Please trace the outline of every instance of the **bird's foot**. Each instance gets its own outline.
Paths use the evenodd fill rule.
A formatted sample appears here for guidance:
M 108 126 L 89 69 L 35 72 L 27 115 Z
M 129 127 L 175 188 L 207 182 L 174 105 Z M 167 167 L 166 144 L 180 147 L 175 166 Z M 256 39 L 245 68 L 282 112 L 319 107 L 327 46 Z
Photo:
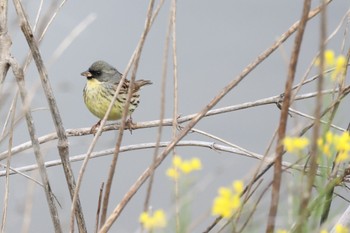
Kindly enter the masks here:
M 182 124 L 181 126 L 180 123 L 179 124 L 178 120 L 181 116 L 182 115 L 178 115 L 173 123 L 174 126 L 175 124 L 176 129 L 179 131 L 181 131 L 183 128 Z
M 99 121 L 94 125 L 91 127 L 90 132 L 92 134 L 95 136 L 96 133 L 98 128 L 99 128 L 101 121 L 102 120 Z
M 125 123 L 125 129 L 129 129 L 129 130 L 132 135 L 132 130 L 135 129 L 136 124 L 134 123 L 131 116 L 130 117 Z

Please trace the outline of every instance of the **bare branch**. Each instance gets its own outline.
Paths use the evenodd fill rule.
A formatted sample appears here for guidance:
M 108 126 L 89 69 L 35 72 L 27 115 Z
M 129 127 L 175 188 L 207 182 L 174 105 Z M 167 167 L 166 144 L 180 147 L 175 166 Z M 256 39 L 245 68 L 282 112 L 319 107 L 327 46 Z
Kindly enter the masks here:
M 282 98 L 278 95 L 262 99 L 256 101 L 243 103 L 241 104 L 214 109 L 208 112 L 204 117 L 207 117 L 239 110 L 245 109 L 271 104 L 275 104 Z M 91 128 L 79 128 L 77 129 L 67 129 L 66 132 L 67 137 L 77 137 L 91 134 Z M 134 130 L 145 128 L 159 127 L 160 120 L 153 120 L 155 121 L 139 122 L 135 123 L 133 127 Z M 31 148 L 31 142 L 29 141 L 17 146 L 12 148 L 11 154 L 14 155 L 30 148 Z M 57 133 L 51 133 L 38 138 L 40 144 L 46 143 L 57 139 Z M 196 114 L 192 114 L 177 118 L 177 123 L 180 124 L 192 120 Z M 295 96 L 295 100 L 301 100 L 315 97 L 317 93 L 315 92 Z M 119 130 L 121 124 L 113 124 L 104 126 L 101 131 Z M 163 120 L 163 126 L 172 126 L 174 120 L 172 118 L 168 118 Z M 302 116 L 306 118 L 313 119 L 312 117 L 302 113 L 298 112 L 291 108 L 291 113 L 295 113 Z M 340 91 L 337 89 L 331 89 L 329 90 L 324 90 L 322 93 L 325 95 Z M 0 160 L 6 159 L 8 151 L 0 152 Z M 332 128 L 345 132 L 343 131 L 347 130 L 335 125 L 331 125 Z M 327 124 L 330 122 L 323 121 L 321 123 Z

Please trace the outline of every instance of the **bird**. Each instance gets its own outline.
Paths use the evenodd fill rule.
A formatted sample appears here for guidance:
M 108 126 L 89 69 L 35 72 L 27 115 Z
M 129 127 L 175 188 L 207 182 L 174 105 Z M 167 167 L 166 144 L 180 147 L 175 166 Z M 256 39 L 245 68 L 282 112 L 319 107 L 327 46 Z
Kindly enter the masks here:
M 83 98 L 86 106 L 91 113 L 100 119 L 96 124 L 92 126 L 90 132 L 94 133 L 99 126 L 101 121 L 106 113 L 116 91 L 118 85 L 122 79 L 122 75 L 116 68 L 104 61 L 100 60 L 95 62 L 85 71 L 80 74 L 88 79 L 83 90 Z M 127 101 L 130 83 L 130 80 L 125 79 L 117 96 L 117 98 L 106 120 L 117 120 L 122 119 L 124 107 Z M 141 87 L 152 84 L 150 80 L 139 79 L 134 81 L 132 89 L 132 94 L 128 110 L 128 114 L 130 117 L 130 123 L 132 123 L 131 115 L 138 106 L 140 101 L 140 96 L 139 92 Z

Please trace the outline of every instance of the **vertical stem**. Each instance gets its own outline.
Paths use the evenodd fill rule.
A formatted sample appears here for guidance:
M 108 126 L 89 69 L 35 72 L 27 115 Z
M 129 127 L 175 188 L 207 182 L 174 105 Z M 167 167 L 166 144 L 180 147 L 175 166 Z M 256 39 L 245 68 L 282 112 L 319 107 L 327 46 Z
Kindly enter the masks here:
M 8 62 L 5 62 L 6 60 L 10 55 L 10 49 L 12 42 L 10 37 L 8 34 L 7 22 L 8 6 L 8 1 L 6 0 L 0 0 L 0 95 L 2 92 L 2 87 L 7 73 L 9 68 L 9 66 Z
M 287 80 L 284 91 L 285 95 L 282 107 L 279 125 L 278 129 L 278 133 L 276 151 L 276 156 L 274 168 L 274 177 L 272 187 L 272 192 L 271 201 L 266 231 L 268 233 L 273 233 L 275 228 L 275 223 L 279 201 L 279 194 L 281 182 L 283 148 L 282 141 L 285 136 L 288 114 L 288 110 L 290 105 L 291 99 L 291 92 L 296 70 L 299 54 L 304 32 L 308 18 L 309 13 L 311 5 L 311 0 L 305 0 L 304 3 L 302 15 L 296 36 L 290 62 Z
M 105 222 L 106 218 L 110 192 L 112 184 L 115 171 L 118 158 L 120 148 L 126 120 L 128 113 L 129 103 L 132 95 L 133 85 L 135 79 L 136 73 L 138 66 L 141 53 L 146 37 L 150 29 L 151 23 L 152 14 L 155 0 L 150 0 L 148 8 L 146 21 L 145 24 L 145 28 L 142 34 L 138 45 L 136 51 L 133 61 L 134 61 L 134 68 L 131 75 L 129 88 L 128 93 L 127 101 L 124 107 L 123 112 L 123 116 L 121 120 L 121 125 L 119 129 L 119 133 L 114 152 L 112 162 L 110 166 L 109 172 L 106 184 L 106 188 L 103 200 L 102 208 L 101 221 L 102 226 Z
M 299 214 L 300 218 L 297 224 L 296 231 L 299 232 L 302 228 L 303 223 L 309 214 L 308 208 L 304 208 L 308 205 L 311 195 L 311 193 L 315 178 L 317 170 L 317 154 L 318 156 L 317 139 L 319 138 L 319 134 L 321 114 L 322 100 L 322 96 L 321 92 L 323 87 L 324 74 L 325 66 L 324 55 L 326 39 L 326 6 L 324 0 L 320 0 L 322 1 L 321 18 L 320 28 L 321 33 L 320 38 L 320 63 L 319 74 L 320 78 L 317 79 L 317 90 L 316 103 L 315 114 L 314 112 L 315 117 L 312 141 L 310 155 L 310 162 L 306 189 L 303 194 L 299 209 Z
M 153 165 L 157 157 L 159 150 L 159 146 L 161 139 L 162 134 L 163 124 L 165 113 L 165 107 L 166 85 L 167 72 L 168 62 L 168 54 L 169 40 L 171 28 L 172 24 L 171 26 L 170 20 L 169 22 L 166 37 L 163 55 L 162 68 L 162 78 L 161 87 L 160 108 L 160 115 L 159 117 L 160 121 L 157 133 L 156 144 L 153 154 L 152 163 Z M 153 183 L 154 177 L 154 170 L 152 170 L 147 188 L 145 200 L 144 205 L 144 212 L 148 211 L 149 207 L 149 205 Z
M 178 121 L 177 123 L 178 115 L 178 74 L 177 69 L 178 65 L 177 60 L 177 55 L 176 44 L 177 46 L 176 37 L 176 16 L 177 0 L 172 0 L 172 13 L 171 17 L 172 31 L 172 35 L 173 69 L 173 81 L 174 85 L 173 89 L 174 93 L 173 94 L 173 105 L 174 103 L 173 111 L 173 140 L 176 136 L 176 135 L 178 128 Z M 176 231 L 177 233 L 181 231 L 180 220 L 180 199 L 179 180 L 175 178 L 174 182 L 175 190 L 175 205 Z M 177 155 L 174 148 L 173 152 L 173 156 Z
M 9 183 L 10 163 L 12 154 L 11 153 L 11 149 L 13 145 L 13 136 L 16 111 L 16 105 L 18 98 L 18 91 L 17 91 L 15 96 L 13 99 L 10 109 L 9 118 L 10 116 L 10 124 L 9 135 L 8 152 L 6 164 L 6 179 L 5 192 L 4 199 L 3 212 L 1 226 L 1 233 L 4 233 L 5 231 L 7 216 L 8 203 L 9 193 Z

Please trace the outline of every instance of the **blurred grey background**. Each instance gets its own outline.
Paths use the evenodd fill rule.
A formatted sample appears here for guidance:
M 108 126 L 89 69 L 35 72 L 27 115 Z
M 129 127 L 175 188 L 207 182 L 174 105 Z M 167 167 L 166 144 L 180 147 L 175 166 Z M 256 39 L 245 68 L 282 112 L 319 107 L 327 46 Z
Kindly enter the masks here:
M 301 17 L 302 1 L 248 0 L 224 1 L 192 0 L 177 2 L 177 37 L 179 97 L 179 112 L 182 116 L 198 112 L 251 62 Z M 118 71 L 123 72 L 137 44 L 144 27 L 148 1 L 67 1 L 48 30 L 40 47 L 59 108 L 65 129 L 90 127 L 98 121 L 85 107 L 82 97 L 82 90 L 86 81 L 81 75 L 94 61 L 102 59 L 117 67 Z M 192 220 L 203 219 L 191 232 L 202 232 L 214 219 L 210 214 L 211 205 L 219 186 L 230 185 L 233 180 L 249 178 L 259 161 L 237 155 L 196 147 L 177 147 L 176 152 L 184 158 L 200 157 L 204 169 L 190 176 L 194 183 L 202 185 L 191 204 Z M 276 105 L 268 105 L 204 118 L 195 128 L 208 132 L 256 153 L 263 154 L 277 126 L 280 112 Z M 163 56 L 170 6 L 170 1 L 166 1 L 147 38 L 141 57 L 137 77 L 152 80 L 154 84 L 143 89 L 141 103 L 133 115 L 134 122 L 160 119 L 161 80 Z M 293 40 L 293 36 L 257 68 L 222 100 L 216 107 L 229 106 L 276 95 L 283 92 Z M 22 176 L 15 175 L 10 177 L 10 194 L 8 220 L 6 232 L 19 232 L 25 219 L 23 214 L 29 187 L 34 188 L 33 205 L 29 232 L 52 232 L 53 228 L 43 190 Z M 132 184 L 151 163 L 154 150 L 145 150 L 122 153 L 118 162 L 110 202 L 110 212 L 116 206 Z M 93 232 L 100 184 L 107 178 L 111 155 L 90 160 L 80 192 L 84 214 L 89 232 Z M 32 62 L 26 75 L 26 86 L 33 95 L 32 109 L 41 108 L 33 113 L 38 137 L 55 131 L 36 69 Z M 164 173 L 171 163 L 170 157 L 157 169 L 151 203 L 152 207 L 165 209 L 170 217 L 173 212 L 173 183 Z M 319 17 L 308 22 L 298 65 L 296 82 L 300 81 L 319 47 Z M 139 228 L 138 217 L 143 209 L 145 185 L 130 202 L 112 228 L 111 232 L 135 232 Z M 48 169 L 53 190 L 62 206 L 59 210 L 64 230 L 69 230 L 70 200 L 62 168 L 58 166 Z M 22 63 L 29 50 L 27 44 L 19 28 L 14 9 L 10 2 L 9 17 L 10 34 L 13 40 L 12 55 Z M 346 0 L 335 0 L 328 6 L 327 17 L 328 35 L 336 28 L 350 7 L 350 2 Z M 74 28 L 90 15 L 97 17 L 73 42 L 58 59 L 52 60 L 53 53 Z M 157 127 L 124 133 L 123 145 L 128 145 L 156 141 Z M 14 78 L 9 74 L 6 81 L 0 109 L 0 121 L 2 126 L 15 92 Z M 94 136 L 89 136 L 69 138 L 71 156 L 85 153 Z M 169 61 L 165 118 L 171 118 L 173 106 L 172 63 Z M 36 162 L 31 149 L 12 157 L 11 166 L 18 167 Z M 104 132 L 96 147 L 96 151 L 114 147 L 118 132 Z M 14 146 L 30 140 L 24 119 L 15 128 Z M 339 54 L 343 43 L 345 26 L 343 25 L 327 47 Z M 57 141 L 41 145 L 47 161 L 59 158 L 56 147 Z M 32 24 L 35 19 L 39 1 L 23 1 Z M 312 115 L 313 99 L 295 105 L 300 109 Z M 191 132 L 184 140 L 198 140 L 211 142 L 215 140 Z M 164 127 L 162 141 L 172 140 L 171 127 Z M 43 16 L 50 10 L 50 6 L 60 4 L 55 1 L 44 1 Z M 344 115 L 338 115 L 335 123 L 345 128 L 348 122 Z M 3 200 L 5 177 L 0 177 L 0 200 Z M 82 162 L 72 163 L 76 178 Z M 302 89 L 303 93 L 316 90 L 313 83 Z M 0 152 L 7 150 L 8 144 L 7 140 L 0 143 Z M 265 223 L 264 214 L 258 214 L 255 220 L 259 223 Z M 294 118 L 290 127 L 298 125 L 300 121 Z M 348 35 L 345 35 L 345 50 L 349 46 Z M 280 215 L 287 222 L 287 214 L 281 210 Z M 39 179 L 35 173 L 27 173 Z M 310 75 L 318 73 L 315 68 Z M 320 1 L 314 1 L 314 8 Z M 269 202 L 260 205 L 267 207 Z M 347 111 L 342 107 L 340 112 Z

